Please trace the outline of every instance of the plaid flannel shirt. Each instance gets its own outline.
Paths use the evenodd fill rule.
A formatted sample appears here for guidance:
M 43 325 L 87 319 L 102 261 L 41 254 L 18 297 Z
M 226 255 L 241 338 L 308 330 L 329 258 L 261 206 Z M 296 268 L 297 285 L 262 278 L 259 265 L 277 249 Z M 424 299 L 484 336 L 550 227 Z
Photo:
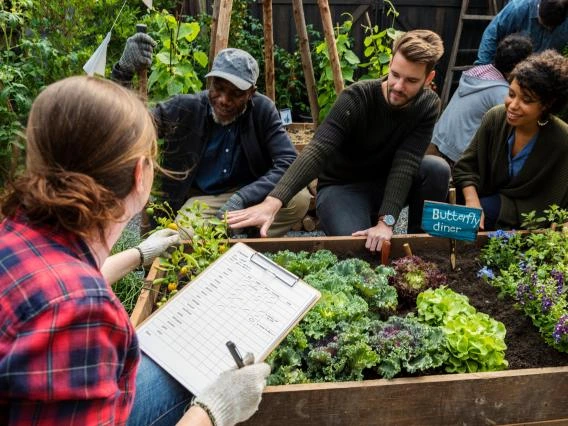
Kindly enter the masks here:
M 27 225 L 24 217 L 19 216 L 12 219 L 5 219 L 0 225 L 0 425 L 120 425 L 126 423 L 134 398 L 135 377 L 140 355 L 136 335 L 125 310 L 100 273 L 86 244 L 71 233 L 46 226 L 38 227 Z

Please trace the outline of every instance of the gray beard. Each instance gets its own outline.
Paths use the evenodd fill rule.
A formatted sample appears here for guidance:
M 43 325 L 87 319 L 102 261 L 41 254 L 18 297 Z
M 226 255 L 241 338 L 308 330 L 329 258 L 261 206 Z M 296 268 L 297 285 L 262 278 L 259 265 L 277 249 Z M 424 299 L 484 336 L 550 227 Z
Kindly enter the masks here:
M 231 124 L 234 122 L 241 116 L 245 113 L 247 109 L 247 105 L 245 103 L 245 106 L 241 112 L 235 115 L 232 119 L 228 120 L 221 120 L 216 114 L 214 109 L 212 105 L 211 106 L 212 117 L 215 123 L 216 123 L 222 126 L 226 126 Z

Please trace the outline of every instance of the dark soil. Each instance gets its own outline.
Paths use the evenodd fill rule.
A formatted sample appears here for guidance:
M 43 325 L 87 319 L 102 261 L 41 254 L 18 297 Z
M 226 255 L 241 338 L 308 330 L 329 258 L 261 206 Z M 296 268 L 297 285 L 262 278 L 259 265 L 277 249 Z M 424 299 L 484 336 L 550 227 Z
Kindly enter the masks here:
M 529 318 L 520 311 L 514 308 L 514 301 L 509 298 L 499 298 L 496 290 L 476 275 L 481 266 L 478 258 L 479 250 L 472 246 L 460 249 L 458 253 L 456 270 L 452 272 L 447 253 L 423 255 L 422 259 L 435 262 L 448 278 L 448 286 L 455 291 L 468 296 L 470 303 L 479 311 L 487 314 L 504 324 L 506 328 L 506 342 L 507 346 L 506 357 L 509 363 L 509 369 L 568 366 L 568 354 L 560 352 L 547 345 Z

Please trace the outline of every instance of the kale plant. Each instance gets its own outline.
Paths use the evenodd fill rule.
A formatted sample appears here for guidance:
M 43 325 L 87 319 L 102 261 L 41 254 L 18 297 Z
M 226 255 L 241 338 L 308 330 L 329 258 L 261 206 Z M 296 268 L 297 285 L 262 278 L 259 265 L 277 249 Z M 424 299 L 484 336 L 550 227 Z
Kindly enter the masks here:
M 379 359 L 376 368 L 379 374 L 386 378 L 392 378 L 402 372 L 414 373 L 421 372 L 440 367 L 448 357 L 445 347 L 445 337 L 440 327 L 432 326 L 420 323 L 413 315 L 402 317 L 392 316 L 386 322 L 374 321 L 370 328 L 370 336 L 369 341 L 371 346 L 378 355 Z
M 327 268 L 336 263 L 337 263 L 337 258 L 330 250 L 320 250 L 314 253 L 310 253 L 306 251 L 294 252 L 288 250 L 284 250 L 273 254 L 267 253 L 266 256 L 270 258 L 276 263 L 301 278 Z

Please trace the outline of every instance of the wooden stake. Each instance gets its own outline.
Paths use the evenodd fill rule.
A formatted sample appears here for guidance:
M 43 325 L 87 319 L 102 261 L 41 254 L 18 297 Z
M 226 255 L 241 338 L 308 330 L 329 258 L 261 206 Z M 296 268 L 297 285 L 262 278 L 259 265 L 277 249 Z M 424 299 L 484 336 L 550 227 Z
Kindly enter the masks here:
M 450 263 L 451 269 L 452 271 L 456 269 L 457 264 L 456 253 L 456 240 L 454 239 L 450 239 Z M 449 200 L 450 204 L 456 204 L 456 189 L 452 187 L 452 188 L 449 189 Z
M 215 41 L 213 51 L 210 51 L 210 55 L 214 59 L 217 54 L 228 46 L 228 42 L 230 27 L 230 22 L 232 7 L 232 0 L 220 0 L 217 25 L 215 33 L 212 32 L 211 39 Z
M 383 241 L 381 248 L 381 264 L 384 265 L 388 265 L 390 257 L 391 246 L 391 242 L 389 241 Z
M 210 70 L 214 59 L 216 50 L 215 45 L 219 16 L 220 6 L 221 0 L 214 0 L 211 25 L 210 44 L 209 60 L 208 69 Z
M 317 100 L 316 84 L 311 56 L 308 36 L 306 26 L 302 0 L 293 0 L 292 3 L 296 29 L 298 36 L 302 65 L 310 107 L 313 122 L 317 125 L 319 116 L 319 106 Z
M 403 249 L 406 257 L 411 257 L 413 255 L 411 247 L 409 243 L 404 243 L 403 245 Z
M 328 0 L 318 0 L 318 4 L 322 20 L 324 34 L 328 49 L 333 77 L 335 89 L 337 96 L 343 90 L 344 86 L 340 63 L 335 39 L 331 15 Z
M 147 72 L 147 68 L 143 68 L 138 71 L 139 95 L 145 104 L 148 98 L 147 88 L 148 76 Z M 147 26 L 144 24 L 136 24 L 136 31 L 139 33 L 147 33 Z
M 275 102 L 276 101 L 275 90 L 274 52 L 273 27 L 272 0 L 263 0 L 263 16 L 264 38 L 264 48 L 265 70 L 265 95 L 267 96 Z

